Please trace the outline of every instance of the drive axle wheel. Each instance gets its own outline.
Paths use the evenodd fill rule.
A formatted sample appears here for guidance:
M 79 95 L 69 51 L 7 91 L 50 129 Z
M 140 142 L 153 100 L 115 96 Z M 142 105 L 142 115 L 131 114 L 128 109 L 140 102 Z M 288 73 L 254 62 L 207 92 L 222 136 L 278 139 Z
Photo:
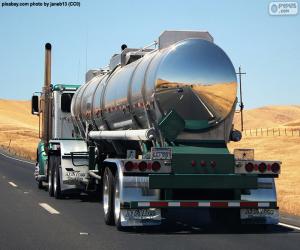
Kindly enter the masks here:
M 53 188 L 53 175 L 54 165 L 54 161 L 53 156 L 49 156 L 49 160 L 48 177 L 48 188 L 49 196 L 52 197 L 53 197 L 54 193 Z
M 60 170 L 59 172 L 60 164 L 60 156 L 55 156 L 54 159 L 55 165 L 53 175 L 53 193 L 55 198 L 57 199 L 61 199 L 62 197 L 61 185 L 60 178 Z
M 120 193 L 120 184 L 118 172 L 116 172 L 114 186 L 114 219 L 117 229 L 121 231 L 122 230 L 124 229 L 121 224 L 121 218 Z
M 38 182 L 38 187 L 39 189 L 43 189 L 43 183 L 40 179 Z
M 111 171 L 108 167 L 106 167 L 103 176 L 103 204 L 104 216 L 104 220 L 107 225 L 114 225 L 114 181 L 114 177 Z

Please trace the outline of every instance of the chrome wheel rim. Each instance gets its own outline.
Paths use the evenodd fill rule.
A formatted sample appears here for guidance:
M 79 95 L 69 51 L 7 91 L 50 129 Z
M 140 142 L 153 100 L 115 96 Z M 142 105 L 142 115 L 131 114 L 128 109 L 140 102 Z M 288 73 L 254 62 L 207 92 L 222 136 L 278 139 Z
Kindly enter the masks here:
M 108 176 L 106 173 L 104 177 L 103 193 L 103 205 L 104 213 L 107 214 L 109 206 L 109 197 L 108 182 Z
M 114 202 L 114 206 L 115 220 L 116 224 L 118 222 L 120 215 L 120 196 L 119 181 L 118 174 L 116 177 L 115 185 Z

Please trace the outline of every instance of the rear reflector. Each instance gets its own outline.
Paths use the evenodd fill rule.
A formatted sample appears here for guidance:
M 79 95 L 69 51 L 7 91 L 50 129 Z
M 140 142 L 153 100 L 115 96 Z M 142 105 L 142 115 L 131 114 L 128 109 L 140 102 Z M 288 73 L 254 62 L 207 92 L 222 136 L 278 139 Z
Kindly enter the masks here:
M 192 167 L 196 166 L 196 161 L 194 160 L 191 161 L 191 166 L 194 166 Z

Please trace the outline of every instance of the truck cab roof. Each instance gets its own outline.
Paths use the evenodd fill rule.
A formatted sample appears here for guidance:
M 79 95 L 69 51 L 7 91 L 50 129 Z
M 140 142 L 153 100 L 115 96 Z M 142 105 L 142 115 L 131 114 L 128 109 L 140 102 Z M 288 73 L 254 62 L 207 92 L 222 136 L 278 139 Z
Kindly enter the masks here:
M 55 84 L 53 87 L 53 91 L 70 91 L 74 90 L 74 91 L 78 89 L 81 85 L 64 84 L 63 84 Z

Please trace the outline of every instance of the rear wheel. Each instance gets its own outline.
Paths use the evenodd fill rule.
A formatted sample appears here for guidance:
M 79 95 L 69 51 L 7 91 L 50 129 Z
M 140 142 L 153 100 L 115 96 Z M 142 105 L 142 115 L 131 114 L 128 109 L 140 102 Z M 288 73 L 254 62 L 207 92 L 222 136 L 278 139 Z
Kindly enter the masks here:
M 49 196 L 53 197 L 54 196 L 53 183 L 53 175 L 54 165 L 54 161 L 53 157 L 55 156 L 49 156 L 48 171 L 48 188 Z
M 60 178 L 60 170 L 59 172 L 60 166 L 60 156 L 55 156 L 54 159 L 55 164 L 53 178 L 53 193 L 55 198 L 57 199 L 61 199 L 62 197 L 61 185 Z
M 115 223 L 117 227 L 118 230 L 122 230 L 123 228 L 121 224 L 121 214 L 120 197 L 120 185 L 118 173 L 117 172 L 115 176 L 114 189 L 114 217 Z
M 104 216 L 104 220 L 107 225 L 114 225 L 114 181 L 114 177 L 111 171 L 108 167 L 106 167 L 103 176 L 103 204 Z
M 38 187 L 39 189 L 43 189 L 43 183 L 40 179 L 38 182 Z

